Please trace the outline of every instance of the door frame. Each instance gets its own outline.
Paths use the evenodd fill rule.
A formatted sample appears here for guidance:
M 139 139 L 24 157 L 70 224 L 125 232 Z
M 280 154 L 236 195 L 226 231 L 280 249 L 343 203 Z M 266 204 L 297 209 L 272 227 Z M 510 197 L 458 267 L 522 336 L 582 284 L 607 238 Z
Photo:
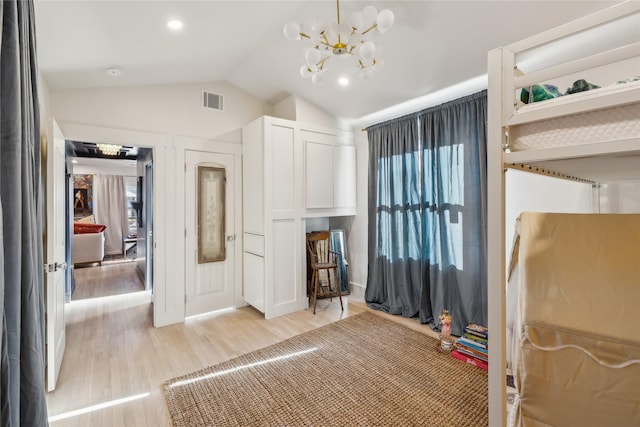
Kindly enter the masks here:
M 90 141 L 109 141 L 115 144 L 136 146 L 152 149 L 154 170 L 153 179 L 154 194 L 153 207 L 154 211 L 153 322 L 155 328 L 177 323 L 183 323 L 185 319 L 185 305 L 184 262 L 185 238 L 184 234 L 185 218 L 183 206 L 175 201 L 182 199 L 184 184 L 184 162 L 186 149 L 234 155 L 236 182 L 235 208 L 236 236 L 242 236 L 242 142 L 226 142 L 209 139 L 179 136 L 168 134 L 122 129 L 57 120 L 67 139 Z M 246 305 L 243 298 L 241 250 L 243 244 L 236 244 L 235 288 L 235 306 Z
M 242 253 L 243 248 L 242 241 L 243 230 L 242 203 L 242 143 L 232 143 L 200 138 L 178 136 L 174 138 L 175 145 L 178 149 L 177 153 L 181 174 L 175 186 L 184 190 L 186 183 L 186 176 L 184 172 L 186 167 L 186 151 L 197 151 L 215 154 L 225 154 L 233 156 L 234 168 L 234 219 L 235 229 L 233 233 L 235 237 L 234 252 L 234 308 L 248 305 L 244 299 L 243 284 Z M 179 219 L 176 223 L 180 225 L 181 238 L 178 253 L 184 254 L 186 241 L 184 234 L 187 227 L 185 209 L 180 209 Z M 182 256 L 181 271 L 183 295 L 183 300 L 186 293 L 185 284 L 186 270 L 185 256 Z M 180 199 L 184 207 L 185 198 L 184 194 Z

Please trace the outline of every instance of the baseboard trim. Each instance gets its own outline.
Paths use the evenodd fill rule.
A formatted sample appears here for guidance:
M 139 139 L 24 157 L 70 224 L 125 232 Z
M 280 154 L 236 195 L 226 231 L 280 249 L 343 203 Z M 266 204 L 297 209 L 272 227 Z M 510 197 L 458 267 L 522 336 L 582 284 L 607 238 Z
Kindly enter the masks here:
M 359 283 L 354 282 L 350 282 L 349 285 L 350 285 L 351 293 L 352 295 L 357 296 L 364 298 L 366 288 L 367 287 Z

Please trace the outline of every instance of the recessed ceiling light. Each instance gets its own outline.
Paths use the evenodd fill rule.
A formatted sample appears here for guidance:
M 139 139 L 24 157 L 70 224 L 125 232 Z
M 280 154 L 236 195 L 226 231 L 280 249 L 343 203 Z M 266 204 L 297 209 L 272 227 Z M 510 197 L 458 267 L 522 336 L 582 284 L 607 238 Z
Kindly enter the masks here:
M 181 20 L 176 19 L 172 19 L 172 20 L 167 21 L 167 26 L 170 30 L 177 31 L 182 29 L 184 24 L 183 23 Z
M 338 79 L 338 83 L 342 86 L 348 86 L 349 84 L 349 79 L 346 77 L 341 77 Z
M 122 75 L 122 70 L 120 67 L 114 66 L 106 69 L 106 73 L 110 76 L 115 77 Z

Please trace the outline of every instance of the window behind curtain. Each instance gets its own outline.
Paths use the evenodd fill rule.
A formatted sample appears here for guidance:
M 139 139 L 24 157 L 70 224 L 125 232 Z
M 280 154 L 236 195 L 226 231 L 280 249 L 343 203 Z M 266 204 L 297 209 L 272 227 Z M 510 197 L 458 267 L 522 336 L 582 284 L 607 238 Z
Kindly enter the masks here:
M 369 271 L 365 298 L 371 307 L 407 317 L 419 316 L 421 321 L 437 329 L 437 319 L 442 309 L 448 309 L 453 316 L 452 332 L 459 335 L 467 323 L 486 324 L 486 146 L 486 90 L 479 93 L 390 122 L 375 126 L 368 130 L 370 151 L 369 190 Z

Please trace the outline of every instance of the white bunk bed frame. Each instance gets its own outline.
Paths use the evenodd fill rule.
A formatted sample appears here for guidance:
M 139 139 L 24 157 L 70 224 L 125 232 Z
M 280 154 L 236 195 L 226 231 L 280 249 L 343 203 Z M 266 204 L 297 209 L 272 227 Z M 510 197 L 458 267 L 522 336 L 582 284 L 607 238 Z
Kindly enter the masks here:
M 506 400 L 506 305 L 505 196 L 505 174 L 508 167 L 591 184 L 594 189 L 594 212 L 598 212 L 597 191 L 600 184 L 622 180 L 640 180 L 640 133 L 620 138 L 608 138 L 586 144 L 561 145 L 540 149 L 508 152 L 509 128 L 555 118 L 626 105 L 640 103 L 640 84 L 622 84 L 606 90 L 595 90 L 518 107 L 517 89 L 544 82 L 555 77 L 568 75 L 616 62 L 640 57 L 640 41 L 549 67 L 523 75 L 517 67 L 517 54 L 614 22 L 619 19 L 637 16 L 640 22 L 640 1 L 627 1 L 505 47 L 496 49 L 488 53 L 488 161 L 488 284 L 489 370 L 489 427 L 505 426 L 507 421 Z

